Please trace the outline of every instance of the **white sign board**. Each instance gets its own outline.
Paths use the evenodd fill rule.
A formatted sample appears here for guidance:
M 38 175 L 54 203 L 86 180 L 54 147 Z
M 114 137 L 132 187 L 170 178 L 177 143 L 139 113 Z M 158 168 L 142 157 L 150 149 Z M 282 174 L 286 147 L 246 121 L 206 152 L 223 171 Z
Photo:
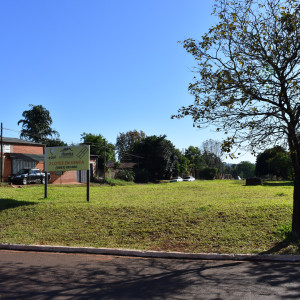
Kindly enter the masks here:
M 10 153 L 11 151 L 10 145 L 8 144 L 3 144 L 3 153 Z
M 46 147 L 45 158 L 45 168 L 47 172 L 51 171 L 55 171 L 82 170 L 89 170 L 90 156 L 90 145 L 79 145 L 81 146 L 50 147 Z

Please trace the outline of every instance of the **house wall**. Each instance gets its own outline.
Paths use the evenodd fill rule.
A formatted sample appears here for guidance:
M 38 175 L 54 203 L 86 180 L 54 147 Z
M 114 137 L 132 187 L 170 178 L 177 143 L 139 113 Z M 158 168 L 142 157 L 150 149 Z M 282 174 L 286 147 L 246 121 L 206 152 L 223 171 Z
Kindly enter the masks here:
M 44 154 L 44 147 L 39 145 L 16 144 L 10 144 L 10 153 L 16 153 L 33 154 L 37 154 L 41 155 Z M 6 181 L 8 180 L 8 176 L 13 173 L 12 172 L 12 159 L 7 157 L 6 153 L 4 153 L 3 158 L 4 159 L 3 164 L 3 180 Z M 43 172 L 44 168 L 44 163 L 42 162 L 37 162 L 36 167 L 37 168 L 41 169 Z
M 12 172 L 12 160 L 6 156 L 4 154 L 3 159 L 4 159 L 3 170 L 3 180 L 6 181 L 8 180 L 8 174 L 9 176 Z
M 58 184 L 62 183 L 63 184 L 70 184 L 77 183 L 76 177 L 77 171 L 66 171 L 61 175 L 56 175 L 55 172 L 50 172 L 50 178 L 49 183 Z
M 28 145 L 16 144 L 11 146 L 11 153 L 16 153 L 33 154 L 44 154 L 44 147 L 42 146 Z

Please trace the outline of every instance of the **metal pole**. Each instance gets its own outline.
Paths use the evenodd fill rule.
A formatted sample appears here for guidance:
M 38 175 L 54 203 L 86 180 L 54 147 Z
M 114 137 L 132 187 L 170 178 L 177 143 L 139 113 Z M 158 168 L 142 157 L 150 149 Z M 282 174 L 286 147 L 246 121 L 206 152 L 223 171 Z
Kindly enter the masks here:
M 1 121 L 1 151 L 0 149 L 1 153 L 1 157 L 0 161 L 1 167 L 0 166 L 1 174 L 0 173 L 1 180 L 1 184 L 3 181 L 3 124 Z
M 45 181 L 44 196 L 45 200 L 47 198 L 48 190 L 48 175 L 46 161 L 47 161 L 46 157 L 47 153 L 46 152 L 46 145 L 44 148 L 44 165 L 45 177 Z
M 46 199 L 47 197 L 47 193 L 48 195 L 47 191 L 48 193 L 48 173 L 49 172 L 45 171 L 45 194 L 44 198 Z
M 106 173 L 106 142 L 104 139 L 104 181 L 105 183 Z
M 90 171 L 88 168 L 87 173 L 87 202 L 89 202 L 90 194 Z

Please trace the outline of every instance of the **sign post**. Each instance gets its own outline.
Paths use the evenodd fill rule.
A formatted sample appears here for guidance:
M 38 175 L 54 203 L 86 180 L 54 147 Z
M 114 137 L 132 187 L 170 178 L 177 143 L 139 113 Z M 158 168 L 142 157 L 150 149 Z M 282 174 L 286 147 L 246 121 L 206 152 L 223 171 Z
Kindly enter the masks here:
M 90 145 L 79 145 L 81 146 L 50 147 L 46 147 L 45 156 L 45 172 L 54 171 L 58 171 L 83 170 L 87 170 L 87 201 L 89 201 L 89 192 L 90 178 L 89 174 L 90 170 Z M 45 199 L 46 197 L 46 190 L 45 191 Z M 44 188 L 46 189 L 46 183 Z

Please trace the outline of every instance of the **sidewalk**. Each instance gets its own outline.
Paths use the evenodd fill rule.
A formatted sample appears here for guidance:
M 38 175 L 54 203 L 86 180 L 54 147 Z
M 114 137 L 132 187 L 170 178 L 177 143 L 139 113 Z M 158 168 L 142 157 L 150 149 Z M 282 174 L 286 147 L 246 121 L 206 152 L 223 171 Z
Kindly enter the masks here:
M 149 258 L 162 258 L 185 259 L 208 260 L 221 260 L 244 261 L 271 261 L 300 262 L 300 255 L 283 255 L 261 254 L 228 254 L 206 253 L 192 253 L 174 252 L 152 251 L 121 249 L 104 248 L 82 247 L 53 246 L 47 245 L 31 245 L 9 244 L 0 244 L 0 250 L 32 251 L 45 252 L 74 253 L 96 254 L 122 256 L 142 257 Z

